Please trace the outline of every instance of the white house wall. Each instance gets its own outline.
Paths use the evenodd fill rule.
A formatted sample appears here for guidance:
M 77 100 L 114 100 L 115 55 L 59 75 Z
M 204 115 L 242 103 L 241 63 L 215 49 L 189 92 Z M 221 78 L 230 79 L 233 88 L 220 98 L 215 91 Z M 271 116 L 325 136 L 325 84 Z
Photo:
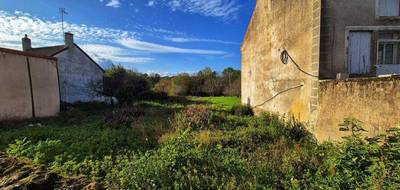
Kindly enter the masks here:
M 93 81 L 101 81 L 103 72 L 94 62 L 75 46 L 55 55 L 58 59 L 59 69 L 59 75 L 61 91 L 61 101 L 68 103 L 84 102 L 99 101 L 104 101 L 104 98 L 98 97 L 93 92 L 90 86 Z

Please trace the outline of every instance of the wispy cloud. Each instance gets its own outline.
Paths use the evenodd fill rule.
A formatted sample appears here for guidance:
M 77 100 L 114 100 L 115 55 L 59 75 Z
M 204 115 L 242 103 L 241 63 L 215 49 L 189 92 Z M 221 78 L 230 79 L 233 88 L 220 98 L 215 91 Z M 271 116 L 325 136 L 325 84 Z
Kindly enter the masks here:
M 179 11 L 187 13 L 203 15 L 203 16 L 216 17 L 222 18 L 225 20 L 232 20 L 237 18 L 239 13 L 240 7 L 237 2 L 238 1 L 232 0 L 163 0 L 164 4 L 174 11 Z
M 2 11 L 0 11 L 0 46 L 3 47 L 15 49 L 21 49 L 21 39 L 24 34 L 28 34 L 32 40 L 33 47 L 38 47 L 55 45 L 63 43 L 63 37 L 60 23 L 56 21 L 46 21 L 19 11 L 15 11 L 13 14 Z M 84 25 L 79 25 L 66 23 L 65 25 L 68 31 L 77 34 L 75 37 L 82 44 L 82 48 L 86 51 L 97 61 L 110 60 L 117 63 L 147 63 L 152 61 L 152 58 L 138 56 L 132 52 L 132 50 L 111 45 L 100 45 L 106 43 L 111 44 L 113 43 L 122 36 L 134 38 L 138 33 L 106 28 L 92 27 Z
M 57 43 L 63 40 L 62 28 L 61 27 L 61 22 L 45 20 L 35 17 L 19 11 L 15 11 L 13 14 L 2 11 L 0 11 L 0 42 L 7 41 L 20 42 L 20 38 L 25 34 L 27 34 L 33 38 L 33 44 L 38 43 L 38 45 L 46 45 L 44 42 L 52 44 Z M 99 42 L 103 43 L 108 42 L 112 42 L 122 37 L 128 38 L 136 38 L 139 34 L 136 32 L 126 31 L 108 28 L 92 27 L 85 25 L 81 25 L 66 23 L 64 23 L 66 30 L 78 34 L 75 37 L 82 41 L 93 42 Z
M 240 43 L 235 42 L 219 40 L 211 39 L 205 39 L 193 38 L 175 37 L 165 37 L 166 40 L 179 43 L 196 42 L 216 43 L 232 45 L 236 45 Z
M 119 0 L 111 0 L 105 5 L 107 6 L 115 8 L 119 8 L 121 4 Z
M 138 64 L 155 62 L 152 53 L 192 54 L 203 55 L 211 55 L 224 56 L 229 54 L 223 51 L 199 49 L 189 49 L 170 46 L 153 43 L 140 40 L 142 33 L 149 33 L 149 29 L 153 35 L 158 34 L 162 39 L 164 35 L 174 36 L 185 35 L 178 32 L 161 29 L 150 29 L 143 27 L 141 31 L 127 31 L 115 29 L 97 27 L 68 23 L 64 23 L 66 30 L 76 34 L 75 36 L 76 40 L 89 55 L 99 62 L 106 61 L 111 61 L 117 63 L 129 63 Z M 45 20 L 20 11 L 16 11 L 11 13 L 0 11 L 0 47 L 16 49 L 22 49 L 21 44 L 21 38 L 27 33 L 32 40 L 33 47 L 41 47 L 45 46 L 58 45 L 63 43 L 63 36 L 60 22 L 52 20 Z M 181 42 L 195 41 L 202 42 L 208 42 L 206 40 L 193 38 L 181 38 L 177 37 L 169 39 L 170 41 Z M 209 42 L 224 43 L 231 43 L 215 40 L 208 40 Z
M 82 49 L 83 49 L 91 55 L 94 60 L 99 61 L 105 61 L 109 60 L 113 62 L 126 63 L 146 63 L 150 62 L 154 60 L 153 58 L 145 57 L 140 57 L 132 56 L 132 53 L 125 49 L 113 46 L 100 44 L 83 44 L 85 45 L 81 45 Z
M 188 49 L 169 46 L 168 46 L 152 43 L 141 41 L 134 39 L 122 39 L 117 41 L 125 47 L 136 50 L 154 53 L 171 53 L 190 54 L 211 55 L 225 55 L 226 53 L 227 52 L 221 51 L 210 50 L 194 49 Z

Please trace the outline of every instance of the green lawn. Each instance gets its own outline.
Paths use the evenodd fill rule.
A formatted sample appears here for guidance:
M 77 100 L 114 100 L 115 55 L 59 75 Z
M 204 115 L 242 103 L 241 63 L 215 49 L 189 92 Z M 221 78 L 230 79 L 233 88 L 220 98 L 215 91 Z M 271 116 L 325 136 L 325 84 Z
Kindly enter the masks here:
M 191 100 L 199 102 L 203 102 L 219 106 L 221 106 L 226 109 L 230 109 L 235 106 L 237 106 L 241 104 L 241 100 L 240 97 L 190 97 Z

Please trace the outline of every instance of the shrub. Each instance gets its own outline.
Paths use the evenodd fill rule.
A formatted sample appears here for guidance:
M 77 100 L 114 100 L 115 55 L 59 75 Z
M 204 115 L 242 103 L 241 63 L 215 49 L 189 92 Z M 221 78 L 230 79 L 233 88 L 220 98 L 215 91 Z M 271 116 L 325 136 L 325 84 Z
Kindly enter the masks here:
M 132 124 L 137 121 L 140 117 L 144 115 L 144 111 L 136 107 L 124 107 L 126 108 L 122 108 L 115 110 L 108 114 L 108 116 L 106 118 L 106 124 L 110 126 L 115 128 L 124 127 L 131 127 Z
M 188 128 L 197 129 L 214 128 L 221 122 L 221 118 L 218 116 L 213 112 L 206 107 L 204 106 L 190 106 L 186 108 L 181 112 L 175 115 L 175 119 L 173 123 L 174 126 L 178 128 Z
M 96 95 L 111 97 L 116 97 L 119 103 L 123 105 L 125 104 L 129 105 L 136 100 L 141 99 L 140 94 L 147 92 L 151 90 L 151 85 L 148 76 L 140 73 L 129 70 L 127 70 L 121 66 L 113 66 L 105 72 L 103 77 L 104 79 L 102 83 L 91 84 L 90 88 L 92 88 L 96 93 Z
M 247 105 L 238 105 L 240 106 L 236 106 L 232 107 L 231 112 L 232 114 L 240 116 L 250 116 L 254 115 L 254 113 L 251 107 Z

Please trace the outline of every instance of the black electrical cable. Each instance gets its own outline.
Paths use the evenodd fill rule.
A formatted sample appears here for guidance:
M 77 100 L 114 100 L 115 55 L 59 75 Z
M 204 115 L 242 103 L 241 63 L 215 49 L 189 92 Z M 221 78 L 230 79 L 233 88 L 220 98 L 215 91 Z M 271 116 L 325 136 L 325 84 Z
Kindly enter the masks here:
M 281 61 L 283 64 L 287 64 L 289 63 L 289 59 L 291 60 L 294 65 L 295 65 L 298 70 L 307 75 L 312 77 L 319 78 L 319 76 L 315 75 L 312 74 L 303 70 L 290 55 L 287 50 L 283 50 L 281 53 L 280 57 Z
M 304 86 L 302 83 L 301 85 L 295 86 L 282 91 L 276 94 L 261 104 L 255 106 L 252 108 L 256 108 L 262 106 L 267 103 L 271 101 L 277 97 L 278 96 L 282 94 L 295 89 L 300 88 Z
M 298 70 L 307 75 L 312 77 L 319 78 L 319 76 L 314 75 L 303 70 L 290 55 L 287 50 L 283 50 L 281 53 L 280 57 L 281 61 L 283 64 L 287 64 L 289 63 L 289 59 L 291 60 Z M 276 98 L 278 96 L 282 94 L 295 89 L 300 88 L 304 86 L 304 84 L 302 84 L 284 90 L 279 92 L 261 104 L 255 106 L 252 108 L 256 108 L 262 106 Z

